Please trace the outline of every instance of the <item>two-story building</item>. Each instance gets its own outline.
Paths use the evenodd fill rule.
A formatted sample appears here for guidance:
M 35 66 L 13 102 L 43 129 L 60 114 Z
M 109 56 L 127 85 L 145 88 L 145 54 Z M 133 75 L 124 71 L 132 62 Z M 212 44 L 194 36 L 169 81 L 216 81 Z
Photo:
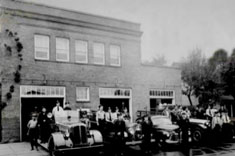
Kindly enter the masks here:
M 27 129 L 26 124 L 29 119 L 30 113 L 36 107 L 40 110 L 43 105 L 50 112 L 58 99 L 62 105 L 69 100 L 72 109 L 85 108 L 96 110 L 100 103 L 104 105 L 105 109 L 118 107 L 121 109 L 127 107 L 133 120 L 135 119 L 137 110 L 155 108 L 158 103 L 177 104 L 181 104 L 181 75 L 179 69 L 167 67 L 156 67 L 146 66 L 141 64 L 141 37 L 140 24 L 131 22 L 67 10 L 23 2 L 15 1 L 1 0 L 1 11 L 2 15 L 1 34 L 7 29 L 17 32 L 23 45 L 23 57 L 21 73 L 21 82 L 15 85 L 15 90 L 12 94 L 12 98 L 8 104 L 2 111 L 2 131 L 3 141 L 11 140 L 12 141 L 24 140 Z M 12 78 L 4 77 L 2 80 L 2 100 L 13 82 Z M 12 62 L 13 66 L 17 62 Z

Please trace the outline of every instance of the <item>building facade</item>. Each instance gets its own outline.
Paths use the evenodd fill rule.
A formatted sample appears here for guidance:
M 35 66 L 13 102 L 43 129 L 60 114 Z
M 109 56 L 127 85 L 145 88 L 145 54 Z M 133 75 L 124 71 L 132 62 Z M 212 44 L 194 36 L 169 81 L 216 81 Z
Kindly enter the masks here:
M 18 34 L 23 46 L 23 57 L 20 83 L 14 85 L 14 91 L 11 99 L 8 104 L 2 111 L 2 141 L 21 141 L 25 139 L 27 121 L 35 106 L 39 109 L 44 106 L 49 112 L 58 100 L 62 105 L 69 100 L 72 109 L 85 108 L 96 110 L 100 103 L 104 105 L 105 109 L 119 107 L 119 109 L 127 107 L 133 120 L 135 119 L 137 110 L 152 109 L 156 107 L 159 103 L 176 104 L 181 104 L 181 77 L 179 69 L 167 67 L 156 67 L 146 66 L 141 64 L 141 37 L 140 24 L 104 17 L 40 5 L 22 2 L 2 0 L 1 5 L 2 14 L 1 33 L 6 29 L 12 30 Z M 4 96 L 8 91 L 10 86 L 13 81 L 11 77 L 5 77 L 1 79 L 2 87 L 2 100 L 4 100 Z M 17 63 L 12 61 L 12 66 Z

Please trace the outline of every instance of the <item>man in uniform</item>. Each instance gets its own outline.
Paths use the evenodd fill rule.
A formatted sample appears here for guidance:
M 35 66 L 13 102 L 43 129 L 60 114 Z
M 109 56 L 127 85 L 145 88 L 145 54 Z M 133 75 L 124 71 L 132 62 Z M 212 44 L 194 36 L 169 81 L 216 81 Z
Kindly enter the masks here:
M 126 129 L 125 123 L 123 119 L 123 117 L 121 113 L 118 113 L 117 115 L 118 119 L 116 120 L 114 124 L 115 136 L 116 151 L 116 154 L 121 155 L 123 155 L 125 143 L 125 138 L 124 134 Z
M 46 109 L 45 107 L 42 107 L 42 111 L 39 115 L 38 120 L 38 125 L 40 129 L 40 135 L 41 143 L 45 143 L 47 142 L 49 137 L 48 130 L 49 129 L 48 120 Z
M 103 109 L 103 106 L 101 105 L 99 105 L 99 109 L 96 113 L 96 119 L 97 125 L 101 133 L 104 134 L 105 120 L 105 113 Z
M 55 122 L 59 122 L 57 120 L 61 117 L 63 117 L 64 113 L 64 111 L 62 107 L 61 107 L 59 102 L 57 99 L 56 106 L 53 108 L 52 113 L 55 119 Z

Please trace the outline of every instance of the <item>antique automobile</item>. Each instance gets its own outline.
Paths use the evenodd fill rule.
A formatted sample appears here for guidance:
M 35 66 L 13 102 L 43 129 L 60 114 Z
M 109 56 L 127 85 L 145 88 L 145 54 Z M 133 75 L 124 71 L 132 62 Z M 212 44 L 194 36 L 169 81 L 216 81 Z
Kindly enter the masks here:
M 167 144 L 179 144 L 180 142 L 180 138 L 179 134 L 180 130 L 178 125 L 173 125 L 171 121 L 167 116 L 155 115 L 156 116 L 151 116 L 151 119 L 153 123 L 154 133 L 153 131 L 154 136 L 153 136 L 156 140 L 156 141 L 159 145 L 163 146 Z
M 153 128 L 152 143 L 153 141 L 155 142 L 160 146 L 170 145 L 173 144 L 175 145 L 180 143 L 180 136 L 179 138 L 180 130 L 178 125 L 176 125 L 172 124 L 171 120 L 168 117 L 160 115 L 155 115 L 150 117 L 153 123 Z M 143 121 L 143 117 L 141 117 L 136 120 L 136 123 L 139 123 L 140 126 Z M 142 136 L 140 135 L 136 135 L 140 138 Z M 141 127 L 140 128 L 141 130 Z
M 69 152 L 77 150 L 92 149 L 92 150 L 96 149 L 100 149 L 100 151 L 103 147 L 103 138 L 101 134 L 98 130 L 89 130 L 86 124 L 82 123 L 78 118 L 78 121 L 76 116 L 75 114 L 75 120 L 70 120 L 70 121 L 62 119 L 63 120 L 57 120 L 56 122 L 57 132 L 52 133 L 50 139 L 49 137 L 48 145 L 48 149 L 50 153 L 50 155 L 55 156 L 53 155 L 63 154 L 67 152 Z M 73 114 L 74 114 L 78 113 L 77 112 L 76 110 Z M 69 117 L 71 114 L 72 116 L 71 111 Z
M 190 125 L 189 129 L 190 127 L 191 139 L 192 137 L 192 142 L 197 143 L 202 142 L 204 138 L 207 138 L 203 136 L 205 136 L 210 133 L 211 128 L 211 124 L 209 120 L 202 119 L 198 119 L 190 118 L 189 121 Z

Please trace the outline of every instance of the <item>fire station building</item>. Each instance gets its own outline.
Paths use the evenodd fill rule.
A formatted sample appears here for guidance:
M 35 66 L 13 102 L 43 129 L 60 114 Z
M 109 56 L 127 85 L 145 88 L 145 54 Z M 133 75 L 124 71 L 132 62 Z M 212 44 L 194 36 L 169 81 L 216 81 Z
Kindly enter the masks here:
M 155 109 L 159 103 L 174 104 L 181 104 L 181 70 L 170 67 L 154 67 L 141 64 L 141 37 L 140 24 L 126 21 L 77 12 L 30 3 L 15 1 L 1 0 L 1 6 L 2 14 L 1 33 L 8 29 L 18 33 L 20 39 L 23 45 L 23 57 L 20 83 L 14 84 L 15 88 L 11 99 L 6 107 L 2 111 L 2 141 L 25 141 L 26 125 L 29 119 L 29 115 L 36 105 L 40 110 L 42 106 L 46 107 L 48 111 L 52 110 L 58 99 L 63 107 L 65 101 L 69 101 L 72 109 L 85 108 L 96 110 L 100 104 L 104 105 L 104 109 L 118 107 L 121 109 L 127 107 L 133 120 L 135 120 L 137 110 L 151 109 Z M 2 100 L 5 100 L 5 94 L 9 91 L 9 87 L 13 81 L 11 77 L 3 77 L 1 89 Z M 16 62 L 11 62 L 13 68 Z

